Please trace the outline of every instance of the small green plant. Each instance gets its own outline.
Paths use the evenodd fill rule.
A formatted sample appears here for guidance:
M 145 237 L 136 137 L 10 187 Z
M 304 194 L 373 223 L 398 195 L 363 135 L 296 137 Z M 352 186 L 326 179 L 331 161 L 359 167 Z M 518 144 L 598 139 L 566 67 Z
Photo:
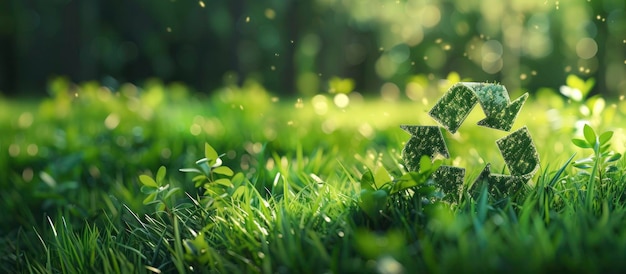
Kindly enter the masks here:
M 573 166 L 582 170 L 583 174 L 589 177 L 586 186 L 586 196 L 585 198 L 589 206 L 592 206 L 595 195 L 596 183 L 597 182 L 602 186 L 606 184 L 608 180 L 607 175 L 608 174 L 618 171 L 618 167 L 614 163 L 621 158 L 621 154 L 610 150 L 610 141 L 613 135 L 613 131 L 607 131 L 599 135 L 587 124 L 584 124 L 583 131 L 584 139 L 572 139 L 573 144 L 584 149 L 592 149 L 593 154 L 588 157 L 573 162 Z M 590 169 L 590 173 L 586 171 Z
M 245 176 L 241 173 L 235 174 L 233 170 L 227 166 L 223 166 L 220 157 L 224 155 L 219 155 L 213 147 L 207 143 L 205 143 L 205 157 L 195 162 L 198 168 L 183 168 L 179 171 L 186 173 L 197 174 L 192 180 L 196 188 L 203 188 L 204 190 L 203 195 L 207 198 L 216 200 L 227 195 L 238 197 L 244 194 L 248 189 L 242 185 L 245 181 Z
M 139 178 L 140 182 L 142 183 L 141 192 L 148 195 L 143 201 L 143 205 L 155 205 L 155 209 L 158 211 L 169 211 L 171 204 L 168 208 L 166 201 L 170 199 L 173 195 L 180 191 L 180 188 L 176 187 L 172 187 L 165 181 L 166 169 L 163 165 L 158 170 L 155 179 L 147 175 L 140 175 Z
M 417 195 L 424 197 L 432 196 L 437 188 L 430 178 L 433 173 L 442 165 L 442 160 L 431 161 L 429 156 L 422 156 L 420 160 L 420 170 L 406 173 L 394 180 L 389 173 L 384 167 L 380 166 L 373 173 L 370 169 L 362 175 L 361 182 L 362 189 L 360 193 L 359 206 L 370 218 L 377 219 L 388 204 L 391 195 L 401 193 L 411 188 Z

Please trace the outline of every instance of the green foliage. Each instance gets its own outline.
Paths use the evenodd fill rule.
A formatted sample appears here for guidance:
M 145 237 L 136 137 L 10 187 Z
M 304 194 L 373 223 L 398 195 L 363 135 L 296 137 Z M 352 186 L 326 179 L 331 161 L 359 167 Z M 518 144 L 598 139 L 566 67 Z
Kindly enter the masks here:
M 213 201 L 218 200 L 225 195 L 237 198 L 247 194 L 247 188 L 243 185 L 245 181 L 243 173 L 239 173 L 235 174 L 233 170 L 227 166 L 223 166 L 221 158 L 212 146 L 205 142 L 205 157 L 197 161 L 196 164 L 199 168 L 183 168 L 179 170 L 182 172 L 196 175 L 192 179 L 196 188 L 204 188 L 204 195 L 211 198 Z
M 143 202 L 144 205 L 148 205 L 155 204 L 157 211 L 162 211 L 167 210 L 167 201 L 175 194 L 182 189 L 175 187 L 170 188 L 170 184 L 167 184 L 164 180 L 166 173 L 166 169 L 163 165 L 158 169 L 155 180 L 147 175 L 140 175 L 139 179 L 142 185 L 141 188 L 141 192 L 147 195 Z
M 443 162 L 438 160 L 431 162 L 430 157 L 423 155 L 420 161 L 420 170 L 405 173 L 397 179 L 393 179 L 389 173 L 384 167 L 380 166 L 373 172 L 369 169 L 362 175 L 360 183 L 362 188 L 359 197 L 359 206 L 371 219 L 377 220 L 390 204 L 391 195 L 407 195 L 409 188 L 415 199 L 421 199 L 418 197 L 423 197 L 429 199 L 435 197 L 435 187 L 432 180 L 430 180 L 431 175 L 436 172 Z
M 410 137 L 396 125 L 431 121 L 426 112 L 415 113 L 415 102 L 351 101 L 349 108 L 339 108 L 324 96 L 296 99 L 275 98 L 257 85 L 227 88 L 210 98 L 174 94 L 181 86 L 146 85 L 142 87 L 126 86 L 113 92 L 92 83 L 76 85 L 61 81 L 53 84 L 56 96 L 43 102 L 0 101 L 0 125 L 6 135 L 0 139 L 0 205 L 6 212 L 0 218 L 0 271 L 8 273 L 41 272 L 147 272 L 296 273 L 457 272 L 504 272 L 513 269 L 520 272 L 622 272 L 626 267 L 621 257 L 626 253 L 626 191 L 623 130 L 614 126 L 623 124 L 626 102 L 608 101 L 606 111 L 595 113 L 589 127 L 581 127 L 579 140 L 571 141 L 580 117 L 580 104 L 566 104 L 568 98 L 554 97 L 547 103 L 530 96 L 517 118 L 527 125 L 510 134 L 478 127 L 461 127 L 457 134 L 440 134 L 451 159 L 419 155 L 410 170 L 399 148 L 420 133 L 420 126 L 407 127 Z M 535 153 L 541 157 L 539 174 L 517 191 L 505 186 L 504 192 L 480 182 L 493 177 L 506 185 L 513 176 L 523 177 L 537 169 Z M 468 167 L 467 181 L 476 181 L 472 189 L 439 181 L 448 176 L 465 178 L 453 166 Z M 485 118 L 484 113 L 473 111 L 464 120 L 473 124 Z M 434 102 L 443 86 L 432 84 L 427 102 Z M 574 161 L 574 152 L 587 151 L 590 156 Z M 198 139 L 211 143 L 198 147 Z
M 606 177 L 612 173 L 616 173 L 620 169 L 614 164 L 621 158 L 621 154 L 610 150 L 610 141 L 613 135 L 613 131 L 607 131 L 599 135 L 586 123 L 583 128 L 583 133 L 584 139 L 572 138 L 572 143 L 577 146 L 584 149 L 592 149 L 593 154 L 588 157 L 578 160 L 572 163 L 574 167 L 584 170 L 582 174 L 590 177 L 585 185 L 586 197 L 585 195 L 585 202 L 591 208 L 594 206 L 596 198 L 595 191 L 605 189 L 607 184 L 612 184 L 611 180 Z

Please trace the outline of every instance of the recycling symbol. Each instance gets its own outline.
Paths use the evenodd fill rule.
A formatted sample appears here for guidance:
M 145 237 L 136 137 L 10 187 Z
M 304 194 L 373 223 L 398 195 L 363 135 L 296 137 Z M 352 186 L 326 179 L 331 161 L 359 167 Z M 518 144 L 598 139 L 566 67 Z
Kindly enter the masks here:
M 527 92 L 511 103 L 507 90 L 503 85 L 490 83 L 460 82 L 451 87 L 429 112 L 429 115 L 451 133 L 455 133 L 478 102 L 487 118 L 478 121 L 478 125 L 506 132 L 510 131 L 521 108 L 528 96 Z M 509 191 L 515 191 L 528 182 L 538 170 L 539 164 L 539 157 L 527 127 L 525 126 L 496 141 L 497 145 L 511 175 L 491 173 L 490 164 L 486 165 L 474 183 L 480 182 L 487 182 L 490 192 L 495 191 L 502 193 Z M 400 125 L 400 127 L 411 135 L 402 152 L 403 160 L 408 171 L 418 171 L 421 156 L 430 156 L 431 162 L 438 153 L 446 158 L 450 158 L 440 127 L 436 126 Z M 463 183 L 466 169 L 457 167 L 442 165 L 434 172 L 432 179 L 447 193 L 452 193 L 459 190 Z

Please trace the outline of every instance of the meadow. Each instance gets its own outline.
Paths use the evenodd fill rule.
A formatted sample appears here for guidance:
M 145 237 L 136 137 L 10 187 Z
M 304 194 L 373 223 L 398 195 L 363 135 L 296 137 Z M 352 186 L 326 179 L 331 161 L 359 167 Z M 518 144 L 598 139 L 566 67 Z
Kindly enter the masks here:
M 149 81 L 141 86 L 125 84 L 115 91 L 94 82 L 76 84 L 60 78 L 50 82 L 48 98 L 0 98 L 0 209 L 0 271 L 6 273 L 196 273 L 402 273 L 513 272 L 517 273 L 562 272 L 620 272 L 626 270 L 626 162 L 622 156 L 626 147 L 626 102 L 623 98 L 604 98 L 588 94 L 594 82 L 571 76 L 560 90 L 533 90 L 511 129 L 527 127 L 540 158 L 539 171 L 518 190 L 495 192 L 483 184 L 472 186 L 488 163 L 494 171 L 509 174 L 495 141 L 508 134 L 476 125 L 485 115 L 475 107 L 456 134 L 442 131 L 451 157 L 422 164 L 420 172 L 407 172 L 401 153 L 410 136 L 399 125 L 438 125 L 427 113 L 449 87 L 462 80 L 452 73 L 447 79 L 430 80 L 426 77 L 414 77 L 404 90 L 387 90 L 379 95 L 324 93 L 309 97 L 278 97 L 252 81 L 240 86 L 226 86 L 209 95 L 195 94 L 183 85 Z M 439 163 L 467 169 L 463 187 L 452 197 L 428 176 Z M 384 190 L 406 180 L 412 185 L 393 192 Z M 511 100 L 527 91 L 510 90 Z

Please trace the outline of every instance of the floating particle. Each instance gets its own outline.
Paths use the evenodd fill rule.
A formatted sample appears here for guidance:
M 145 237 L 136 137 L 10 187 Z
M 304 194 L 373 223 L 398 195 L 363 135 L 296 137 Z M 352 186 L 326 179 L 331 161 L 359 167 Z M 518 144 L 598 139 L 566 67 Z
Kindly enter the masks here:
M 295 107 L 299 109 L 304 107 L 303 100 L 300 98 L 298 98 L 295 104 Z
M 199 3 L 200 7 L 205 8 L 205 3 L 203 1 L 199 1 Z
M 251 20 L 249 16 L 247 16 L 245 20 L 246 23 L 250 22 L 250 20 Z

